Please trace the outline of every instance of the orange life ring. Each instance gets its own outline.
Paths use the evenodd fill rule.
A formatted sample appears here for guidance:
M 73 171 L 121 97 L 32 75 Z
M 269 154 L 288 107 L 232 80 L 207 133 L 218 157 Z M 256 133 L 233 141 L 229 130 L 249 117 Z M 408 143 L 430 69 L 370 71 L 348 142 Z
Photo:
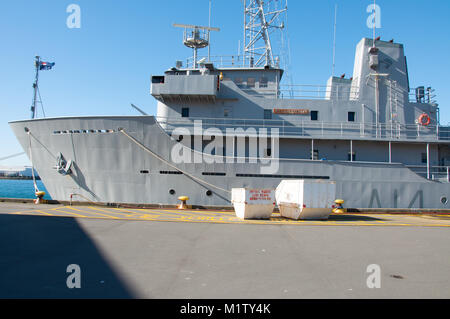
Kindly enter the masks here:
M 428 126 L 430 124 L 431 120 L 428 114 L 424 113 L 418 118 L 419 125 L 420 124 L 424 126 Z

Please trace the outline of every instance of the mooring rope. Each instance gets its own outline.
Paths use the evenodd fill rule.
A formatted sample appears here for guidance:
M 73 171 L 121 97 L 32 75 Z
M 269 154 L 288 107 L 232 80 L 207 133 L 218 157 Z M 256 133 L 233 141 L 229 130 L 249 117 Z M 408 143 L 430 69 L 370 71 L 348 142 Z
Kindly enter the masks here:
M 33 182 L 35 191 L 35 193 L 39 193 L 40 191 L 37 185 L 35 176 L 34 171 L 34 167 L 32 153 L 31 135 L 31 133 L 29 130 L 27 133 L 29 137 L 29 152 L 31 164 Z
M 118 130 L 127 137 L 142 149 L 166 164 L 171 167 L 178 171 L 195 180 L 199 182 L 212 187 L 219 190 L 229 193 L 231 193 L 231 191 L 222 188 L 205 181 L 187 172 L 182 170 L 169 162 L 148 148 L 133 137 L 128 134 L 122 127 Z
M 13 158 L 18 157 L 27 153 L 23 152 L 22 152 L 20 153 L 15 154 L 0 158 L 0 162 L 1 161 Z

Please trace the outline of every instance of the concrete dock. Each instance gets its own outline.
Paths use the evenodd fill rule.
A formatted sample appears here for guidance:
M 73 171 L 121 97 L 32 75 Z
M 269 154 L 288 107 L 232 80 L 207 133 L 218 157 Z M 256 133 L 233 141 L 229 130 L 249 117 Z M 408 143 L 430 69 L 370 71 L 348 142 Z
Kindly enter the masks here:
M 35 205 L 27 203 L 5 203 L 0 203 L 0 298 L 214 298 L 250 298 L 254 299 L 277 298 L 450 298 L 450 292 L 450 216 L 445 214 L 409 215 L 371 213 L 332 215 L 328 221 L 290 221 L 276 214 L 269 220 L 245 221 L 238 220 L 232 211 L 210 210 L 145 209 L 91 206 Z M 71 288 L 67 286 L 69 265 L 79 265 L 81 288 Z M 379 288 L 371 286 L 371 265 L 379 266 Z

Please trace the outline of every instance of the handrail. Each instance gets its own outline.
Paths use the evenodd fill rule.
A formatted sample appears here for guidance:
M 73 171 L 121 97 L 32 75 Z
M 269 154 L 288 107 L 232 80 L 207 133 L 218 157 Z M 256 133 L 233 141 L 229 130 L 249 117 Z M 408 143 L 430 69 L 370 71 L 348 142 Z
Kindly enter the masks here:
M 161 124 L 165 126 L 165 130 L 169 131 L 179 127 L 184 127 L 189 128 L 194 126 L 194 121 L 201 121 L 203 128 L 211 127 L 225 129 L 239 128 L 246 129 L 250 128 L 261 129 L 261 128 L 272 129 L 279 128 L 279 136 L 286 137 L 334 138 L 352 138 L 359 139 L 363 138 L 385 140 L 398 141 L 403 140 L 428 142 L 429 141 L 446 141 L 450 140 L 450 136 L 444 136 L 440 134 L 437 126 L 430 125 L 426 127 L 416 124 L 408 124 L 390 123 L 386 124 L 358 123 L 339 122 L 309 121 L 274 119 L 255 119 L 223 118 L 178 118 L 156 117 L 157 121 Z
M 253 68 L 248 65 L 248 61 L 244 60 L 244 55 L 215 55 L 213 56 L 197 56 L 197 62 L 204 59 L 205 63 L 212 63 L 216 66 L 220 68 Z M 191 56 L 186 59 L 186 68 L 194 68 L 194 58 Z M 279 56 L 274 56 L 275 58 Z
M 450 166 L 430 166 L 428 169 L 426 165 L 405 165 L 406 167 L 410 169 L 415 173 L 419 175 L 421 175 L 425 177 L 429 175 L 431 175 L 431 179 L 434 180 L 441 180 L 445 179 L 446 181 L 450 183 Z

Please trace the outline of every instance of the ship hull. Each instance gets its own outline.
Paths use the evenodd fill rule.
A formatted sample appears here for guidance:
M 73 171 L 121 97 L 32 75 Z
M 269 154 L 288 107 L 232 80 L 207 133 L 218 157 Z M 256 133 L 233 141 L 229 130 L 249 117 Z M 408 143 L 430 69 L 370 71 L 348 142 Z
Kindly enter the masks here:
M 261 173 L 262 163 L 205 163 L 207 162 L 175 164 L 171 159 L 171 153 L 177 142 L 165 132 L 152 115 L 131 117 L 85 117 L 42 119 L 11 122 L 11 127 L 53 199 L 63 201 L 76 200 L 109 203 L 158 204 L 178 204 L 178 196 L 189 196 L 189 204 L 207 206 L 231 206 L 231 188 L 248 187 L 276 188 L 281 180 L 288 178 L 327 179 L 336 182 L 337 197 L 345 200 L 345 206 L 353 208 L 418 208 L 441 209 L 449 208 L 443 199 L 450 197 L 450 184 L 426 180 L 401 164 L 331 161 L 291 160 L 279 160 L 277 172 L 271 176 Z M 65 159 L 72 161 L 71 174 L 64 175 L 55 170 L 58 154 L 62 154 Z

